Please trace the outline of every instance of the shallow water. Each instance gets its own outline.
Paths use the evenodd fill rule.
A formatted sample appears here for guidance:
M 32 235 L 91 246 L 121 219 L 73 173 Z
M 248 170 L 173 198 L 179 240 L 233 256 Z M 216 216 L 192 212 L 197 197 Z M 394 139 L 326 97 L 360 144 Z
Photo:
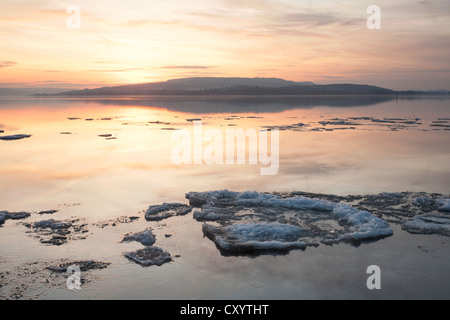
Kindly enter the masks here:
M 61 220 L 73 217 L 83 218 L 89 224 L 122 216 L 141 216 L 138 222 L 102 228 L 90 225 L 87 239 L 74 241 L 58 247 L 41 244 L 20 221 L 7 221 L 0 229 L 0 272 L 31 262 L 61 258 L 105 260 L 113 262 L 107 269 L 91 271 L 97 277 L 78 291 L 70 291 L 63 285 L 50 288 L 33 280 L 23 298 L 57 299 L 61 298 L 220 299 L 403 298 L 450 298 L 450 278 L 446 270 L 450 264 L 449 242 L 447 237 L 409 234 L 393 223 L 394 236 L 357 247 L 343 244 L 292 251 L 286 255 L 247 257 L 223 257 L 212 242 L 202 235 L 201 224 L 192 219 L 192 215 L 167 219 L 160 222 L 145 222 L 142 211 L 150 205 L 165 202 L 186 202 L 185 192 L 227 189 L 237 191 L 303 191 L 343 195 L 409 191 L 437 192 L 448 196 L 450 188 L 450 132 L 447 127 L 450 117 L 449 100 L 441 98 L 409 99 L 337 97 L 333 99 L 267 98 L 157 98 L 128 97 L 124 98 L 19 98 L 0 99 L 0 135 L 31 134 L 31 138 L 13 141 L 0 141 L 0 210 L 36 212 L 55 209 L 60 211 L 47 218 L 34 214 L 25 222 L 52 218 Z M 239 128 L 260 130 L 269 127 L 280 129 L 280 162 L 277 176 L 261 176 L 260 169 L 265 165 L 179 165 L 172 163 L 171 152 L 176 143 L 172 141 L 173 129 L 185 129 L 192 133 L 194 125 L 185 119 L 202 119 L 203 130 Z M 141 231 L 151 226 L 157 236 L 156 245 L 180 257 L 160 267 L 143 268 L 123 257 L 123 252 L 142 248 L 139 243 L 119 243 L 125 233 Z M 382 271 L 382 289 L 371 291 L 366 288 L 366 267 L 378 264 Z M 354 124 L 332 124 L 337 118 Z M 305 126 L 285 127 L 300 123 Z M 99 135 L 111 135 L 111 140 Z M 7 295 L 7 287 L 0 290 Z

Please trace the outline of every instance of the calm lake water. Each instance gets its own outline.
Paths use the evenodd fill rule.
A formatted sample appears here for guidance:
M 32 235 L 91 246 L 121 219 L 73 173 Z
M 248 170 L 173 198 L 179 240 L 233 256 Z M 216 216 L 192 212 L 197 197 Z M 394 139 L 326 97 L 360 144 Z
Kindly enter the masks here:
M 140 215 L 149 205 L 167 202 L 186 202 L 184 196 L 187 192 L 227 189 L 235 191 L 301 191 L 342 195 L 413 191 L 434 192 L 448 195 L 450 188 L 450 100 L 443 97 L 398 99 L 387 97 L 261 97 L 191 98 L 181 97 L 107 97 L 99 98 L 0 98 L 0 136 L 26 134 L 32 137 L 13 141 L 0 141 L 0 210 L 36 212 L 53 209 L 60 210 L 54 218 L 81 217 L 90 223 L 122 216 Z M 63 287 L 50 290 L 36 283 L 24 298 L 54 298 L 231 299 L 385 298 L 450 298 L 449 241 L 446 237 L 410 235 L 394 225 L 394 236 L 371 244 L 354 247 L 348 245 L 322 246 L 281 256 L 223 257 L 211 241 L 203 237 L 200 224 L 189 215 L 152 224 L 144 220 L 111 228 L 91 228 L 89 238 L 57 247 L 44 245 L 29 235 L 22 224 L 8 221 L 0 230 L 0 272 L 29 261 L 63 258 L 106 260 L 113 262 L 109 268 L 94 272 L 99 278 L 76 293 Z M 225 135 L 226 129 L 279 130 L 279 169 L 276 175 L 262 176 L 260 170 L 265 164 L 175 164 L 171 154 L 177 143 L 172 136 L 181 130 L 194 134 L 194 119 L 201 119 L 204 132 L 213 128 Z M 161 267 L 143 268 L 127 260 L 121 253 L 140 247 L 134 243 L 119 243 L 125 233 L 143 230 L 151 226 L 157 235 L 158 246 L 182 257 Z M 383 289 L 377 292 L 366 289 L 366 268 L 374 263 L 384 270 Z M 43 217 L 32 216 L 30 222 Z

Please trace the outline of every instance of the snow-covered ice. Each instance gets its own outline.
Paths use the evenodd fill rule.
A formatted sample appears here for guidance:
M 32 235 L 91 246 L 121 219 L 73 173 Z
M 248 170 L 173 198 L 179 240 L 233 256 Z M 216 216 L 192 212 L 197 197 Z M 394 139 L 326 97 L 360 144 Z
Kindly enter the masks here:
M 32 225 L 34 226 L 32 227 L 45 229 L 48 228 L 53 230 L 58 229 L 67 229 L 71 227 L 72 225 L 72 223 L 70 222 L 58 221 L 54 219 L 47 219 L 49 220 L 44 220 L 36 222 Z
M 366 211 L 362 211 L 345 204 L 337 204 L 333 210 L 332 213 L 337 216 L 340 222 L 350 225 L 350 232 L 340 236 L 338 240 L 354 240 L 358 241 L 381 238 L 391 236 L 393 232 L 389 224 L 385 221 L 372 215 Z
M 177 203 L 164 203 L 160 205 L 153 205 L 148 208 L 145 214 L 145 219 L 148 221 L 157 221 L 165 219 L 174 216 L 180 216 L 185 215 L 191 211 L 193 208 L 185 204 Z
M 442 205 L 438 208 L 438 210 L 443 211 L 450 211 L 450 199 L 448 198 L 446 199 L 442 199 L 437 202 L 440 204 Z
M 303 249 L 306 247 L 306 243 L 300 239 L 305 235 L 304 231 L 300 228 L 291 225 L 275 223 L 238 223 L 223 227 L 217 227 L 207 224 L 203 224 L 203 232 L 209 238 L 221 249 L 225 251 L 238 252 L 243 252 L 259 250 L 269 251 L 274 250 Z
M 201 207 L 201 209 L 194 212 L 194 218 L 200 221 L 210 221 L 219 222 L 221 226 L 204 225 L 203 232 L 222 249 L 232 251 L 267 249 L 302 247 L 309 245 L 316 245 L 320 242 L 327 244 L 337 243 L 343 241 L 357 242 L 380 239 L 394 234 L 389 223 L 373 215 L 367 211 L 361 210 L 344 203 L 337 203 L 323 199 L 307 197 L 299 195 L 288 197 L 283 197 L 273 194 L 254 192 L 234 192 L 226 190 L 203 192 L 198 193 L 192 192 L 186 194 L 191 206 Z M 292 234 L 295 234 L 297 238 L 292 241 Z
M 438 234 L 443 235 L 450 236 L 450 217 L 439 215 L 427 214 L 417 216 L 412 220 L 405 222 L 402 226 L 402 228 L 410 233 L 419 234 Z
M 437 199 L 431 198 L 424 196 L 420 196 L 422 197 L 417 197 L 413 199 L 412 204 L 418 207 L 427 212 L 434 210 L 445 211 L 450 211 L 450 199 L 448 198 L 443 198 Z
M 141 265 L 145 267 L 155 265 L 160 266 L 165 263 L 172 261 L 172 259 L 169 253 L 165 251 L 158 247 L 149 246 L 139 250 L 132 252 L 127 253 L 123 254 L 129 259 L 132 260 Z

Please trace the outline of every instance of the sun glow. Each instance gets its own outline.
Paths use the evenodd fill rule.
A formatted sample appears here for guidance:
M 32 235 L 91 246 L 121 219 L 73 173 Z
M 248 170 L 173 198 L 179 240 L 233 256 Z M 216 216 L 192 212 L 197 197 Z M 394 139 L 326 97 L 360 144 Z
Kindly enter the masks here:
M 175 78 L 199 76 L 232 77 L 280 77 L 288 80 L 324 83 L 349 82 L 386 86 L 395 89 L 435 88 L 449 85 L 449 56 L 450 51 L 448 40 L 450 23 L 448 1 L 434 1 L 432 6 L 394 1 L 381 6 L 382 27 L 378 30 L 370 30 L 367 26 L 369 2 L 349 0 L 343 2 L 329 1 L 269 1 L 199 0 L 187 2 L 173 1 L 77 1 L 78 12 L 70 9 L 74 4 L 64 1 L 16 1 L 6 0 L 1 3 L 0 19 L 2 24 L 0 39 L 4 45 L 0 59 L 0 82 L 3 87 L 27 86 L 89 88 L 111 85 L 160 81 Z

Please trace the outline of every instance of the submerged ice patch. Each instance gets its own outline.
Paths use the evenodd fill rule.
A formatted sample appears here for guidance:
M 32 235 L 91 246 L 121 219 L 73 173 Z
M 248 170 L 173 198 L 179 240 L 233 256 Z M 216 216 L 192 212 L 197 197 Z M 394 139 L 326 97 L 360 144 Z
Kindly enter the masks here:
M 249 252 L 258 250 L 267 251 L 279 250 L 300 249 L 306 248 L 307 243 L 301 240 L 305 234 L 304 230 L 300 228 L 291 225 L 275 223 L 237 223 L 224 227 L 218 227 L 207 224 L 203 224 L 203 231 L 205 235 L 215 243 L 221 249 L 225 251 L 240 252 Z

